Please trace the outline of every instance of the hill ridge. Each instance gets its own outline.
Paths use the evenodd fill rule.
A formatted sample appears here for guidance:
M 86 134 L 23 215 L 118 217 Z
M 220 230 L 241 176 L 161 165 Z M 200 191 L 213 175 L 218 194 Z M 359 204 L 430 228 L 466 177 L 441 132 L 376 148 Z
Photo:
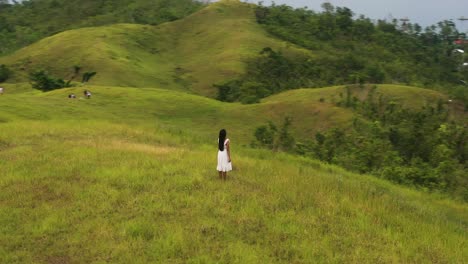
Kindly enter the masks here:
M 213 84 L 243 74 L 246 59 L 256 55 L 265 47 L 284 48 L 298 51 L 302 50 L 270 37 L 256 22 L 251 4 L 234 1 L 222 1 L 210 5 L 182 19 L 154 26 L 131 24 L 118 24 L 99 27 L 90 27 L 67 31 L 44 39 L 20 50 L 9 56 L 0 57 L 0 64 L 4 63 L 12 67 L 16 73 L 15 81 L 24 81 L 30 71 L 42 68 L 59 77 L 66 78 L 72 74 L 72 66 L 81 65 L 84 71 L 95 71 L 99 73 L 91 80 L 95 84 L 113 86 L 144 87 L 156 87 L 186 91 L 212 97 L 216 94 Z

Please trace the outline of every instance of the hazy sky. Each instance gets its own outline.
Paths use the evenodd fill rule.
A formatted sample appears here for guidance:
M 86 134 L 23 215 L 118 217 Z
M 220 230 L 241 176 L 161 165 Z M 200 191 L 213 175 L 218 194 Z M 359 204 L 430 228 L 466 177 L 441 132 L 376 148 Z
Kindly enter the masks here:
M 468 18 L 468 0 L 329 0 L 329 2 L 335 6 L 348 7 L 357 15 L 362 14 L 372 19 L 383 19 L 391 16 L 398 19 L 408 17 L 412 23 L 417 23 L 424 27 L 446 19 L 453 19 L 457 24 L 459 30 L 464 32 L 468 30 L 468 21 L 461 23 L 457 19 L 463 16 Z M 318 11 L 323 10 L 319 7 L 326 0 L 275 0 L 275 4 L 285 4 L 296 7 L 302 7 L 306 6 L 310 9 Z M 269 0 L 265 0 L 263 4 L 268 5 L 272 2 Z M 257 0 L 249 0 L 249 2 L 257 3 Z

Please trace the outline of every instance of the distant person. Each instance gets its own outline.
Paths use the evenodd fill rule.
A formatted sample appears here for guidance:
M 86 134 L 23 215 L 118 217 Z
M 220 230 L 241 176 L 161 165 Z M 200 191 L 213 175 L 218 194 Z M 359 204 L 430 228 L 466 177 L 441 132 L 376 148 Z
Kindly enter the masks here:
M 84 94 L 85 98 L 86 98 L 90 99 L 91 97 L 91 92 L 88 90 L 84 90 Z
M 4 91 L 4 90 L 5 89 L 0 87 L 0 95 L 3 95 Z
M 73 94 L 69 94 L 68 98 L 75 99 L 76 98 L 75 94 L 71 93 Z
M 226 180 L 228 171 L 232 171 L 231 155 L 230 150 L 230 141 L 227 137 L 227 133 L 225 129 L 221 129 L 219 133 L 218 144 L 218 157 L 217 170 L 219 173 L 219 178 L 225 180 Z

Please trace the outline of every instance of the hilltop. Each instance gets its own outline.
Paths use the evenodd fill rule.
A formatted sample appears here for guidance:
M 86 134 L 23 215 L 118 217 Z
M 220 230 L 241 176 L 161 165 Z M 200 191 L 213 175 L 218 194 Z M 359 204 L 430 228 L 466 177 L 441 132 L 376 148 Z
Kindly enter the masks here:
M 42 69 L 59 78 L 66 79 L 73 75 L 73 67 L 80 66 L 83 71 L 93 71 L 98 72 L 92 84 L 127 87 L 153 87 L 183 91 L 228 101 L 256 102 L 261 98 L 286 90 L 300 88 L 312 88 L 358 83 L 397 84 L 422 87 L 443 91 L 460 100 L 467 106 L 467 90 L 462 84 L 468 73 L 459 63 L 464 59 L 451 51 L 465 47 L 454 44 L 450 39 L 452 35 L 457 35 L 457 29 L 447 21 L 430 30 L 423 32 L 417 24 L 406 27 L 380 20 L 375 24 L 365 17 L 354 18 L 352 11 L 344 7 L 324 6 L 323 12 L 274 5 L 269 7 L 227 0 L 197 7 L 191 12 L 180 10 L 183 0 L 174 2 L 174 12 L 184 14 L 165 23 L 156 23 L 121 20 L 132 24 L 112 24 L 112 12 L 104 15 L 107 26 L 80 28 L 89 24 L 76 22 L 75 30 L 65 31 L 41 40 L 6 57 L 0 57 L 0 63 L 12 68 L 14 73 L 9 82 L 25 81 L 31 71 Z M 128 12 L 142 11 L 145 17 L 151 9 L 143 10 L 146 0 L 141 0 Z M 39 11 L 45 0 L 41 0 L 30 8 Z M 160 14 L 167 12 L 164 4 Z M 107 8 L 98 9 L 105 13 Z
M 120 24 L 109 26 L 86 28 L 68 31 L 46 38 L 11 55 L 0 59 L 0 64 L 11 66 L 17 74 L 16 81 L 25 80 L 27 73 L 36 69 L 46 69 L 51 74 L 65 78 L 72 76 L 74 65 L 80 65 L 84 71 L 94 71 L 98 72 L 92 84 L 127 87 L 153 87 L 179 90 L 214 97 L 217 91 L 212 85 L 220 81 L 237 77 L 245 72 L 245 60 L 256 55 L 266 46 L 300 53 L 300 50 L 271 37 L 255 22 L 254 5 L 232 1 L 223 1 L 213 4 L 181 20 L 156 26 L 129 24 Z
M 199 10 L 205 6 L 201 1 L 183 0 L 115 0 L 111 1 L 103 0 L 38 0 L 26 1 L 0 1 L 0 26 L 2 30 L 0 34 L 0 56 L 10 53 L 18 49 L 29 45 L 39 40 L 64 31 L 78 28 L 110 25 L 118 23 L 124 23 L 157 25 L 185 17 Z

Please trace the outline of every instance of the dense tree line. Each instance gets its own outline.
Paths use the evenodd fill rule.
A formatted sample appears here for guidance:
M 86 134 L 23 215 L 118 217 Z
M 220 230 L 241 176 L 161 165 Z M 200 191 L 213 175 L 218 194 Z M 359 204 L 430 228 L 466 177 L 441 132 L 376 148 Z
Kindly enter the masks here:
M 384 80 L 384 74 L 379 67 L 371 63 L 366 63 L 364 59 L 358 57 L 352 54 L 348 54 L 342 57 L 330 55 L 326 55 L 319 57 L 313 59 L 307 56 L 301 55 L 285 55 L 280 51 L 275 51 L 268 47 L 260 52 L 259 56 L 248 61 L 247 66 L 246 74 L 241 78 L 214 85 L 218 90 L 218 100 L 231 102 L 238 101 L 245 103 L 254 103 L 267 96 L 287 90 L 306 87 L 310 88 L 315 87 L 321 87 L 347 83 L 382 83 Z
M 256 140 L 255 145 L 273 149 L 278 149 L 293 152 L 318 159 L 332 164 L 336 164 L 355 172 L 372 174 L 392 181 L 401 184 L 413 186 L 433 191 L 441 191 L 468 202 L 468 177 L 466 173 L 468 162 L 468 136 L 466 125 L 450 119 L 446 104 L 442 100 L 432 106 L 427 106 L 418 110 L 412 110 L 404 108 L 397 102 L 376 94 L 374 89 L 370 90 L 366 99 L 361 101 L 354 96 L 352 90 L 357 88 L 348 86 L 335 104 L 340 107 L 353 109 L 356 114 L 352 127 L 348 128 L 332 128 L 327 131 L 316 134 L 314 138 L 310 138 L 296 144 L 294 139 L 282 140 L 278 135 L 276 126 L 272 123 L 258 127 L 254 134 Z M 289 126 L 283 126 L 282 134 L 291 137 L 286 131 Z
M 97 26 L 116 23 L 122 23 L 157 24 L 182 18 L 198 10 L 203 6 L 202 2 L 189 0 L 31 0 L 11 3 L 1 0 L 0 5 L 0 55 L 13 51 L 48 36 L 65 30 L 90 26 Z
M 45 92 L 57 89 L 68 87 L 72 87 L 76 85 L 76 83 L 72 83 L 81 73 L 81 66 L 75 65 L 73 68 L 73 74 L 67 82 L 63 79 L 54 77 L 48 74 L 48 72 L 44 70 L 38 70 L 34 71 L 29 74 L 29 79 L 31 84 L 33 88 Z M 81 79 L 81 83 L 86 83 L 90 81 L 92 77 L 94 77 L 98 72 L 83 72 Z
M 310 50 L 312 55 L 287 54 L 267 48 L 262 51 L 260 56 L 249 61 L 246 74 L 237 80 L 216 85 L 219 90 L 219 99 L 226 101 L 256 102 L 261 98 L 285 90 L 300 87 L 317 87 L 341 84 L 360 83 L 397 83 L 439 89 L 450 92 L 468 105 L 467 85 L 463 82 L 468 80 L 468 67 L 463 67 L 463 54 L 454 51 L 464 47 L 454 44 L 454 40 L 466 37 L 456 29 L 454 22 L 446 20 L 424 29 L 417 24 L 401 24 L 398 20 L 388 21 L 383 20 L 373 21 L 363 16 L 354 17 L 354 13 L 346 7 L 336 7 L 326 2 L 321 13 L 303 8 L 293 8 L 285 5 L 257 6 L 256 11 L 257 21 L 275 36 Z M 247 91 L 243 86 L 254 87 L 253 91 Z
M 380 20 L 374 22 L 363 16 L 354 19 L 354 13 L 346 7 L 335 7 L 326 2 L 323 6 L 323 12 L 319 13 L 303 8 L 296 9 L 283 5 L 279 6 L 273 5 L 269 7 L 259 6 L 256 13 L 258 22 L 264 25 L 268 31 L 281 38 L 319 53 L 324 52 L 341 57 L 348 56 L 372 65 L 384 73 L 382 81 L 407 83 L 422 86 L 451 83 L 458 84 L 464 75 L 457 69 L 461 64 L 460 58 L 451 52 L 457 47 L 452 41 L 464 36 L 457 29 L 452 21 L 445 20 L 423 30 L 418 24 L 399 24 L 397 20 L 390 21 Z M 345 69 L 366 75 L 363 71 L 363 65 L 358 63 L 349 66 Z
M 465 111 L 468 101 L 467 86 L 463 84 L 468 78 L 467 69 L 462 66 L 463 58 L 462 53 L 455 51 L 466 47 L 455 45 L 453 40 L 466 37 L 456 29 L 452 21 L 444 21 L 423 30 L 418 24 L 402 24 L 397 21 L 373 21 L 363 16 L 356 18 L 351 10 L 326 3 L 323 7 L 323 12 L 319 13 L 303 8 L 295 9 L 284 5 L 258 6 L 256 10 L 257 21 L 273 35 L 310 50 L 313 56 L 288 55 L 267 48 L 263 50 L 261 56 L 250 61 L 246 75 L 240 79 L 218 86 L 224 88 L 224 99 L 254 102 L 263 96 L 289 89 L 301 87 L 317 87 L 338 84 L 355 84 L 362 87 L 364 83 L 398 83 L 440 89 L 465 102 Z M 361 101 L 351 94 L 354 86 L 348 86 L 345 94 L 341 94 L 335 105 L 352 109 L 357 114 L 351 128 L 333 128 L 282 150 L 291 151 L 342 166 L 353 171 L 372 174 L 398 183 L 436 191 L 443 191 L 468 202 L 468 179 L 466 175 L 468 151 L 466 124 L 449 119 L 448 111 L 444 102 L 418 110 L 406 109 L 391 99 L 376 95 L 375 90 L 371 89 L 366 100 Z M 278 150 L 280 142 L 276 127 L 272 122 L 255 130 L 256 145 Z M 261 89 L 253 89 L 258 92 L 247 94 L 241 89 L 235 89 L 235 81 L 242 87 L 246 83 L 262 83 Z

